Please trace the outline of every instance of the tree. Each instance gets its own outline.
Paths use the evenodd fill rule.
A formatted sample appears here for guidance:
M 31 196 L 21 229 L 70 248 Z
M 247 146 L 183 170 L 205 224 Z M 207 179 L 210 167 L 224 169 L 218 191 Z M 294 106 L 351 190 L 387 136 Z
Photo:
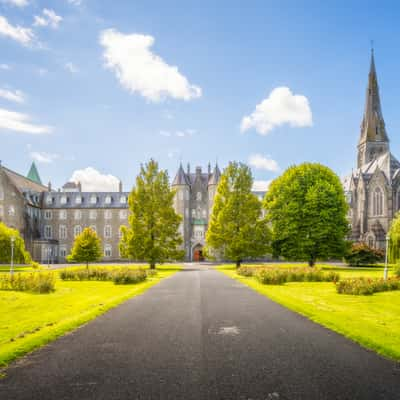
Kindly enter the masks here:
M 298 166 L 290 167 L 278 178 L 272 182 L 264 200 L 264 205 L 267 220 L 271 223 L 273 232 L 272 248 L 275 256 L 283 256 L 288 259 L 303 260 L 308 261 L 309 265 L 313 266 L 317 260 L 344 256 L 348 245 L 345 239 L 348 232 L 348 223 L 346 216 L 348 208 L 340 179 L 327 167 L 320 164 L 305 163 Z
M 31 262 L 30 254 L 26 251 L 25 247 L 25 243 L 18 230 L 10 228 L 4 224 L 5 223 L 0 222 L 0 263 L 10 263 L 11 259 L 11 244 L 12 236 L 14 239 L 14 252 L 13 259 L 15 263 L 20 264 L 27 264 Z
M 73 246 L 71 250 L 71 254 L 67 256 L 67 261 L 72 262 L 82 262 L 86 263 L 87 270 L 90 262 L 94 262 L 99 261 L 102 257 L 102 252 L 101 241 L 98 236 L 96 232 L 92 229 L 87 227 L 82 232 L 82 233 L 76 236 L 74 242 Z
M 170 188 L 168 175 L 166 171 L 160 170 L 156 161 L 150 160 L 145 166 L 141 166 L 140 172 L 136 179 L 136 184 L 129 196 L 129 227 L 121 227 L 121 233 L 120 250 L 123 257 L 149 262 L 151 269 L 155 269 L 156 263 L 162 263 L 166 261 L 182 259 L 185 251 L 178 249 L 182 242 L 182 238 L 179 232 L 181 218 L 174 210 L 173 203 L 175 192 Z
M 400 213 L 397 213 L 391 224 L 389 232 L 390 241 L 389 242 L 389 248 L 388 257 L 390 262 L 393 263 L 397 263 L 400 259 Z
M 345 260 L 349 265 L 358 267 L 359 266 L 368 266 L 376 264 L 378 262 L 383 261 L 384 257 L 384 251 L 380 249 L 376 249 L 371 247 L 364 243 L 353 243 L 351 247 L 348 252 L 344 255 Z
M 242 259 L 263 256 L 268 252 L 270 241 L 270 231 L 265 221 L 262 217 L 262 206 L 256 195 L 251 192 L 253 180 L 249 167 L 241 163 L 231 162 L 222 175 L 218 185 L 206 238 L 206 253 L 211 254 L 220 254 L 223 258 L 235 261 L 237 268 L 241 265 Z

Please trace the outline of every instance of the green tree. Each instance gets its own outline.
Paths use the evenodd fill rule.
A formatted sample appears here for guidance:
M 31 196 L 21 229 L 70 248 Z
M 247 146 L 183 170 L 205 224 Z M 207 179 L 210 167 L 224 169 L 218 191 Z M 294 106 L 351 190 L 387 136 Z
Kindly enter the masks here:
M 249 167 L 241 163 L 231 162 L 222 175 L 218 185 L 206 238 L 206 251 L 208 255 L 218 255 L 225 259 L 233 260 L 238 268 L 241 264 L 242 260 L 246 258 L 253 258 L 265 255 L 269 251 L 270 237 L 270 231 L 265 220 L 262 216 L 262 206 L 256 195 L 251 192 L 253 180 Z
M 121 226 L 121 234 L 120 249 L 122 257 L 148 262 L 151 269 L 155 269 L 156 263 L 162 263 L 166 261 L 182 259 L 185 251 L 178 249 L 182 242 L 182 238 L 179 232 L 181 218 L 175 211 L 173 205 L 175 191 L 171 190 L 167 172 L 159 169 L 158 163 L 151 159 L 145 166 L 141 166 L 140 172 L 136 179 L 136 184 L 129 196 L 129 227 Z
M 31 262 L 30 254 L 26 251 L 25 247 L 25 243 L 18 230 L 7 227 L 4 223 L 0 222 L 0 263 L 10 263 L 11 259 L 11 241 L 14 237 L 14 262 L 18 264 L 27 264 Z
M 391 224 L 389 232 L 390 241 L 389 244 L 389 250 L 388 254 L 389 262 L 393 263 L 397 263 L 400 259 L 400 213 L 397 213 Z
M 348 244 L 345 239 L 349 229 L 346 215 L 348 208 L 340 179 L 329 168 L 319 164 L 305 163 L 298 166 L 290 167 L 278 178 L 272 182 L 264 200 L 264 205 L 267 220 L 271 223 L 273 233 L 272 248 L 275 256 L 283 256 L 288 259 L 307 261 L 312 267 L 317 259 L 323 259 L 341 257 L 345 254 Z
M 94 262 L 99 261 L 102 257 L 102 250 L 101 241 L 96 233 L 97 232 L 90 228 L 85 228 L 82 233 L 76 236 L 74 242 L 73 246 L 71 250 L 71 254 L 67 256 L 67 261 L 72 262 L 82 262 L 86 263 L 87 270 L 90 262 Z

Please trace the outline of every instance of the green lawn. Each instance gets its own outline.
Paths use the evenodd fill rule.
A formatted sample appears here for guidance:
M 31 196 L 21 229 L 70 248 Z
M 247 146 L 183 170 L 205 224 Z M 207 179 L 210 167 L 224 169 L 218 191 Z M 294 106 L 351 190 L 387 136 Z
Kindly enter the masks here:
M 264 295 L 292 310 L 297 312 L 326 327 L 331 329 L 357 342 L 363 346 L 395 360 L 400 360 L 400 291 L 376 293 L 371 296 L 357 296 L 337 294 L 333 283 L 318 283 L 314 282 L 288 283 L 284 285 L 265 285 L 258 283 L 253 277 L 244 277 L 237 275 L 233 267 L 222 267 L 218 269 L 231 277 L 238 280 Z M 340 273 L 342 278 L 362 276 L 383 277 L 383 268 L 364 268 L 355 269 L 337 268 L 329 266 L 321 266 L 325 269 L 335 270 Z
M 89 281 L 74 282 L 57 280 L 56 291 L 50 294 L 35 294 L 12 291 L 0 291 L 0 366 L 4 366 L 16 358 L 32 350 L 49 342 L 81 325 L 130 298 L 140 294 L 157 283 L 162 279 L 171 275 L 181 268 L 178 266 L 170 265 L 158 267 L 158 272 L 156 276 L 148 278 L 145 282 L 132 285 L 116 285 L 111 282 Z

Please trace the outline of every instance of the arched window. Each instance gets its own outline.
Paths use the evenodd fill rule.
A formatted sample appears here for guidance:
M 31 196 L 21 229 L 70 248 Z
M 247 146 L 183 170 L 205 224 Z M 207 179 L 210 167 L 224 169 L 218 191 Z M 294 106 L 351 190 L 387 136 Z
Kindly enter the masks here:
M 373 215 L 375 216 L 379 216 L 383 215 L 383 194 L 381 189 L 380 188 L 376 188 L 373 193 Z

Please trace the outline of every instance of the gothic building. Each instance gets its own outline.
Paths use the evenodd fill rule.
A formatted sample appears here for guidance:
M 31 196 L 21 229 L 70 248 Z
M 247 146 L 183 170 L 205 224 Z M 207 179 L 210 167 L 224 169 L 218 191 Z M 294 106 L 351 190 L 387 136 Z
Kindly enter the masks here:
M 372 52 L 364 112 L 358 146 L 357 168 L 344 181 L 344 187 L 350 207 L 348 216 L 351 226 L 351 239 L 360 242 L 364 242 L 375 248 L 385 248 L 385 238 L 395 213 L 400 209 L 400 163 L 390 152 L 389 140 L 386 130 L 381 107 L 378 83 L 373 51 Z

